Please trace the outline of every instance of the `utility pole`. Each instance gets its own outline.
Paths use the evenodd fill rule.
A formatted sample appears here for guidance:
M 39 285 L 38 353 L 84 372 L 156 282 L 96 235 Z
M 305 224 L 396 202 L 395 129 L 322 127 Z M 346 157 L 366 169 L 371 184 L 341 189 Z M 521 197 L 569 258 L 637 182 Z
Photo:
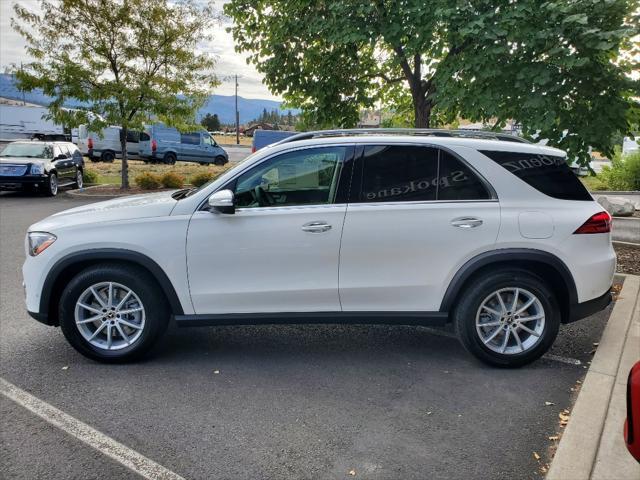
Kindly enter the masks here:
M 236 144 L 238 145 L 240 144 L 239 137 L 239 121 L 238 100 L 238 77 L 236 73 L 235 78 L 235 115 L 236 137 Z

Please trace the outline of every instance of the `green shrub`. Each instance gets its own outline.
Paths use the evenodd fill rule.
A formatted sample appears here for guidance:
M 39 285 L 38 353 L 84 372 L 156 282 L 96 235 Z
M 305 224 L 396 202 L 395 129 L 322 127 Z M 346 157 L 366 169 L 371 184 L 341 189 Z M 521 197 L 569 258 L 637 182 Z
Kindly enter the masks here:
M 640 151 L 623 156 L 617 153 L 613 158 L 611 167 L 605 166 L 599 177 L 602 182 L 606 187 L 607 190 L 640 190 Z
M 98 183 L 98 177 L 99 177 L 98 173 L 92 170 L 87 169 L 83 169 L 83 182 L 86 184 L 94 184 Z
M 191 177 L 191 184 L 196 187 L 199 187 L 203 185 L 213 179 L 214 175 L 212 173 L 208 172 L 203 172 L 195 175 L 196 176 Z
M 148 172 L 144 172 L 136 176 L 134 180 L 136 184 L 141 188 L 147 190 L 151 190 L 158 189 L 161 185 L 161 178 L 157 175 Z
M 161 178 L 161 182 L 164 187 L 169 188 L 182 188 L 185 181 L 184 177 L 174 172 L 166 172 Z

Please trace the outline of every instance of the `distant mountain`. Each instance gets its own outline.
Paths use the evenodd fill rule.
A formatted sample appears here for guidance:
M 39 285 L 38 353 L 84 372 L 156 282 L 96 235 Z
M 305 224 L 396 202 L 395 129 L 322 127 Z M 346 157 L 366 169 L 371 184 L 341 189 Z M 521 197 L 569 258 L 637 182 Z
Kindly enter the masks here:
M 0 97 L 18 100 L 23 99 L 27 102 L 45 106 L 49 104 L 52 99 L 39 90 L 21 93 L 16 86 L 13 75 L 5 74 L 0 74 Z M 218 114 L 221 122 L 231 124 L 235 122 L 235 96 L 212 95 L 202 108 L 197 113 L 198 120 L 207 114 Z M 282 102 L 258 99 L 250 99 L 238 96 L 238 107 L 240 123 L 245 123 L 256 118 L 266 109 L 270 111 L 277 108 L 286 115 L 287 109 L 280 109 Z M 64 105 L 71 108 L 86 107 L 87 104 L 74 100 L 69 100 Z M 297 110 L 292 109 L 293 114 L 298 113 Z

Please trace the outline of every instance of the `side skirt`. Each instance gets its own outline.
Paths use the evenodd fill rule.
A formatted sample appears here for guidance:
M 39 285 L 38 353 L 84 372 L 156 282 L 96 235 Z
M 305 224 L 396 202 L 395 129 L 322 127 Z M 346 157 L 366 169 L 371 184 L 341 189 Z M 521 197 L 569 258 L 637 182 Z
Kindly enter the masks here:
M 257 325 L 280 324 L 374 324 L 440 326 L 447 324 L 448 318 L 448 312 L 276 312 L 274 313 L 249 313 L 185 315 L 174 315 L 175 322 L 178 327 L 212 326 L 225 325 Z

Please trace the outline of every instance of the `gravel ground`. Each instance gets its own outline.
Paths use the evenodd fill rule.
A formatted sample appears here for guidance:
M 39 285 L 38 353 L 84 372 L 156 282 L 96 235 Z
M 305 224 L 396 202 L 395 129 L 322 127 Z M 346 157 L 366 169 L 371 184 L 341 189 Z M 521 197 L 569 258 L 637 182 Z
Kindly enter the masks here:
M 633 247 L 625 245 L 615 244 L 614 246 L 617 256 L 617 272 L 636 275 L 640 275 L 640 247 Z

